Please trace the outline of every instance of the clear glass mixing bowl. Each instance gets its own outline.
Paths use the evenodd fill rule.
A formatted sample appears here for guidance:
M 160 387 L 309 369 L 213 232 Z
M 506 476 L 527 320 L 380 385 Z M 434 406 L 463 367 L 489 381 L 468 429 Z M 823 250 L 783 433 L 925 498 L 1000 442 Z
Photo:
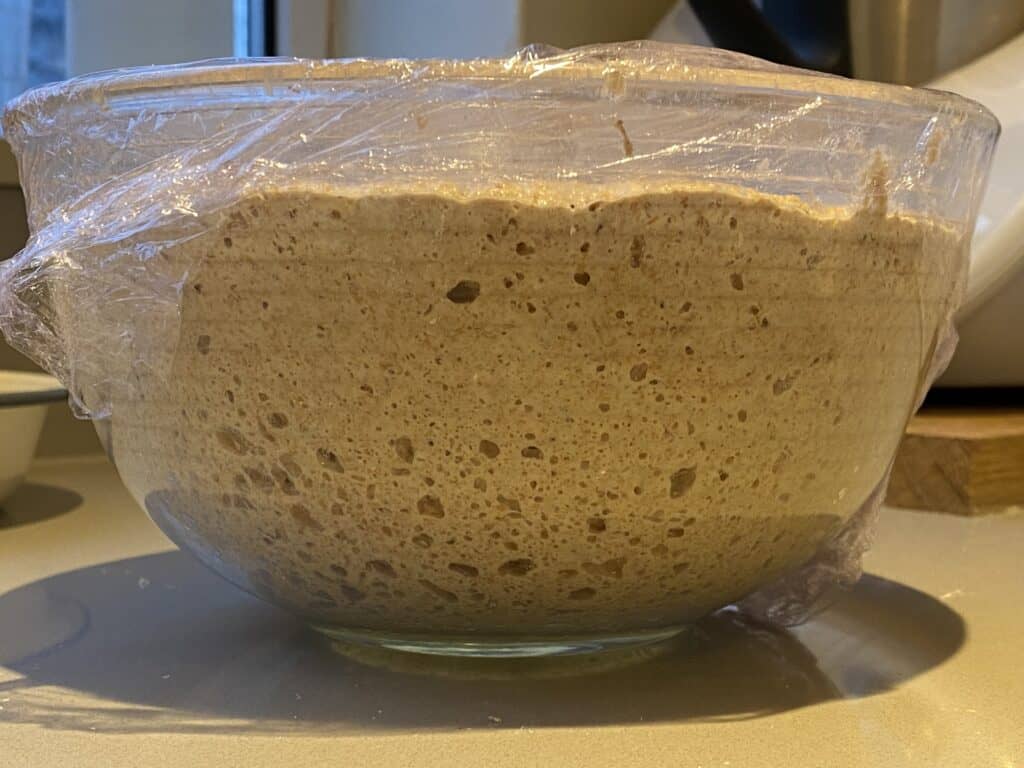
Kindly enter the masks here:
M 522 655 L 578 651 L 658 639 L 793 572 L 841 541 L 885 479 L 902 430 L 949 345 L 949 322 L 963 287 L 968 239 L 999 125 L 984 108 L 952 95 L 815 75 L 713 50 L 630 43 L 560 52 L 529 48 L 508 61 L 239 61 L 108 72 L 31 92 L 7 106 L 4 129 L 20 159 L 34 237 L 4 272 L 0 324 L 9 338 L 65 381 L 79 410 L 98 420 L 123 481 L 169 537 L 241 587 L 291 609 L 333 636 L 427 652 Z

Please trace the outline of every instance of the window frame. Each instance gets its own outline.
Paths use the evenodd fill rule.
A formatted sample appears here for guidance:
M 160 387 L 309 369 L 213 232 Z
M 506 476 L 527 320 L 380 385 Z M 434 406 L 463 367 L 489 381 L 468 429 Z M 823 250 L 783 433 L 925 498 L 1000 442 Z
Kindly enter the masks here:
M 195 2 L 191 7 L 190 26 L 200 29 L 217 17 L 219 26 L 223 26 L 224 2 L 231 6 L 231 38 L 224 41 L 223 56 L 259 56 L 274 55 L 279 50 L 280 28 L 278 19 L 291 17 L 291 8 L 281 9 L 282 3 L 277 0 L 221 0 L 221 4 L 214 2 Z M 167 7 L 167 0 L 118 0 L 131 3 L 130 26 L 120 24 L 116 14 L 104 14 L 102 41 L 103 50 L 110 59 L 117 60 L 119 44 L 130 59 L 137 52 L 139 45 L 148 38 L 161 41 L 165 48 L 168 41 L 165 30 L 155 21 Z M 74 49 L 75 40 L 99 41 L 94 14 L 103 11 L 104 2 L 95 2 L 91 6 L 82 0 L 65 0 L 65 75 L 69 77 L 78 74 Z M 17 164 L 9 146 L 0 135 L 0 187 L 18 187 Z M 184 45 L 181 59 L 195 58 Z M 324 0 L 313 0 L 314 4 L 321 5 L 326 13 Z M 151 23 L 147 21 L 150 16 L 155 20 Z M 208 13 L 209 17 L 203 18 L 202 13 Z

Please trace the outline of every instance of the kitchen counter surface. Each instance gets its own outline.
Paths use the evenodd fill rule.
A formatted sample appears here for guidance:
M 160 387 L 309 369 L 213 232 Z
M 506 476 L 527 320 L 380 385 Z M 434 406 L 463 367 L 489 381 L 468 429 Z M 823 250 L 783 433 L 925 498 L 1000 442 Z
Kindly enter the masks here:
M 4 766 L 373 766 L 672 766 L 756 768 L 761 766 L 1019 768 L 1024 764 L 1024 515 L 1018 511 L 972 519 L 885 509 L 864 578 L 855 589 L 809 623 L 790 632 L 751 626 L 725 613 L 674 644 L 606 662 L 599 658 L 573 662 L 450 662 L 363 653 L 359 661 L 342 655 L 294 620 L 229 586 L 175 549 L 134 504 L 104 458 L 41 461 L 0 517 L 0 759 Z

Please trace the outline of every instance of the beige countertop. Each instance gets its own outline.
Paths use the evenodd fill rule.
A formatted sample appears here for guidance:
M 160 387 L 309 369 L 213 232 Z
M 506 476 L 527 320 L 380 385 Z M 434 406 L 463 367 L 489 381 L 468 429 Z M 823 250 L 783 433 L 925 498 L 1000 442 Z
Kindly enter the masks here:
M 0 764 L 13 766 L 410 766 L 673 766 L 755 768 L 759 766 L 1017 768 L 1024 765 L 1024 514 L 1014 513 L 971 519 L 885 509 L 864 580 L 853 591 L 809 623 L 791 632 L 752 627 L 729 615 L 718 616 L 673 646 L 623 659 L 603 671 L 598 660 L 548 665 L 524 662 L 418 662 L 398 655 L 347 659 L 288 616 L 241 593 L 175 550 L 129 498 L 104 458 L 41 461 L 0 518 Z

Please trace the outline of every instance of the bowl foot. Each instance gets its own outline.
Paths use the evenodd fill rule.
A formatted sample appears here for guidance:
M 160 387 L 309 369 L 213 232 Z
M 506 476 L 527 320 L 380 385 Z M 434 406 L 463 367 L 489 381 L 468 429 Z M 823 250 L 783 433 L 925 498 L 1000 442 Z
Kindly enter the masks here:
M 579 635 L 527 636 L 494 636 L 478 635 L 444 636 L 399 633 L 313 624 L 313 628 L 334 640 L 347 644 L 380 648 L 411 653 L 442 656 L 486 658 L 508 658 L 566 656 L 639 647 L 661 642 L 677 635 L 686 628 L 681 626 L 617 633 L 600 633 Z

